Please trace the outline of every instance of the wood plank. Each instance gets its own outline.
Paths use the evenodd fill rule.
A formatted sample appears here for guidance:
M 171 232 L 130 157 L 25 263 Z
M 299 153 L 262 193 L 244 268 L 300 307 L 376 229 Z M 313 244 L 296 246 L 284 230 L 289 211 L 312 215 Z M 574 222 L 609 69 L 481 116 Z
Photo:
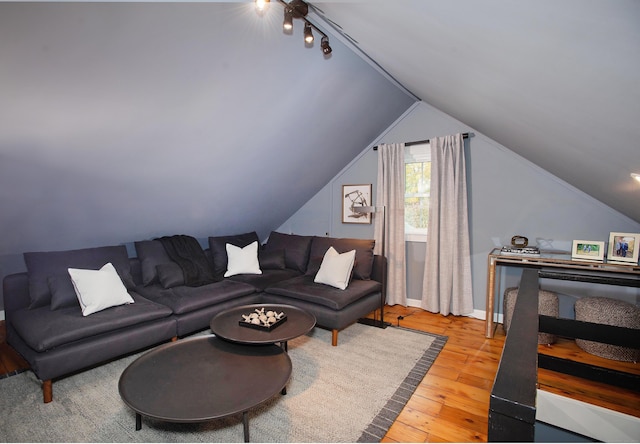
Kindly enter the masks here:
M 6 331 L 5 322 L 3 319 L 0 323 L 0 376 L 9 374 L 28 369 L 29 367 L 28 363 L 10 346 L 6 342 Z
M 594 365 L 624 372 L 640 375 L 640 362 L 627 362 L 608 359 L 596 356 L 586 352 L 578 347 L 574 340 L 563 338 L 558 338 L 557 342 L 549 346 L 539 345 L 538 352 L 547 355 L 579 362 L 587 362 Z
M 415 443 L 422 442 L 429 442 L 429 434 L 423 431 L 399 422 L 395 422 L 380 442 L 387 443 L 393 442 L 400 443 L 411 442 Z

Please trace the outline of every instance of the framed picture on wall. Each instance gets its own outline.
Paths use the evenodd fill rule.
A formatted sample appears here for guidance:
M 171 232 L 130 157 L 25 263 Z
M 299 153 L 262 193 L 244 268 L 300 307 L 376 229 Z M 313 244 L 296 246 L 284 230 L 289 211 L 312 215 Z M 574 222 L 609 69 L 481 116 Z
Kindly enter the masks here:
M 631 233 L 611 232 L 610 235 L 608 249 L 607 260 L 613 262 L 638 263 L 639 255 L 640 234 L 636 233 Z
M 371 206 L 372 204 L 371 200 L 372 184 L 363 184 L 359 185 L 342 185 L 342 198 L 343 202 L 342 209 L 342 223 L 371 224 L 371 214 L 359 213 L 355 212 L 353 208 L 360 206 Z
M 605 247 L 605 243 L 601 241 L 579 240 L 573 240 L 572 253 L 572 259 L 577 260 L 597 261 L 602 262 L 604 259 Z

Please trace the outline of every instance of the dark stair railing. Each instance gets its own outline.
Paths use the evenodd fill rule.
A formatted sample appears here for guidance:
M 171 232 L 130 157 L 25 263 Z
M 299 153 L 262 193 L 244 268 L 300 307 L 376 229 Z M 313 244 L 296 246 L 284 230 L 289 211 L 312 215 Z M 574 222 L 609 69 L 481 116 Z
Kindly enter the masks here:
M 538 301 L 538 277 L 536 269 L 524 269 L 522 275 L 520 285 L 511 321 L 511 327 L 505 341 L 503 350 L 490 398 L 488 429 L 488 442 L 533 442 L 536 411 L 537 367 Z
M 538 315 L 538 298 L 539 278 L 567 279 L 566 275 L 549 273 L 526 267 L 523 272 L 511 322 L 511 327 L 505 341 L 500 362 L 490 397 L 488 435 L 488 442 L 534 442 L 534 436 L 536 409 L 537 373 L 538 367 L 616 386 L 640 392 L 640 375 L 622 372 L 597 366 L 538 353 L 537 333 L 542 332 L 570 338 L 584 339 L 632 348 L 640 348 L 640 330 Z M 629 279 L 618 279 L 596 282 L 589 276 L 582 275 L 577 278 L 571 276 L 571 280 L 639 287 L 635 279 L 635 285 L 629 285 Z

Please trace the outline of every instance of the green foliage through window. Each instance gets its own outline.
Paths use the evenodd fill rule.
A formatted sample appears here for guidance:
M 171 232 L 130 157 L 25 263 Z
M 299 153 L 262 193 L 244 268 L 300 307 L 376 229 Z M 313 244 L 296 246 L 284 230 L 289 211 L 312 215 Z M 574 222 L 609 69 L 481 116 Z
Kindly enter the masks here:
M 422 232 L 426 234 L 429 212 L 430 189 L 431 173 L 431 162 L 411 162 L 405 164 L 405 227 L 407 232 L 419 233 Z

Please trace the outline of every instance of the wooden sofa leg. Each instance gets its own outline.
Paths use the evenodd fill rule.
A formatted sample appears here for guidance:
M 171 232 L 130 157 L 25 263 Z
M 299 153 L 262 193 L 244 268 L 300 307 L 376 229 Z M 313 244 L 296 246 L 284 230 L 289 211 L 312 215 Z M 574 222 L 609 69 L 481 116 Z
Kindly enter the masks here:
M 44 403 L 48 403 L 52 402 L 52 380 L 49 379 L 42 382 L 43 397 Z
M 171 338 L 171 342 L 175 342 L 179 339 L 177 338 L 179 337 L 175 336 Z
M 333 329 L 332 332 L 332 346 L 337 346 L 338 340 L 338 331 L 337 329 Z

